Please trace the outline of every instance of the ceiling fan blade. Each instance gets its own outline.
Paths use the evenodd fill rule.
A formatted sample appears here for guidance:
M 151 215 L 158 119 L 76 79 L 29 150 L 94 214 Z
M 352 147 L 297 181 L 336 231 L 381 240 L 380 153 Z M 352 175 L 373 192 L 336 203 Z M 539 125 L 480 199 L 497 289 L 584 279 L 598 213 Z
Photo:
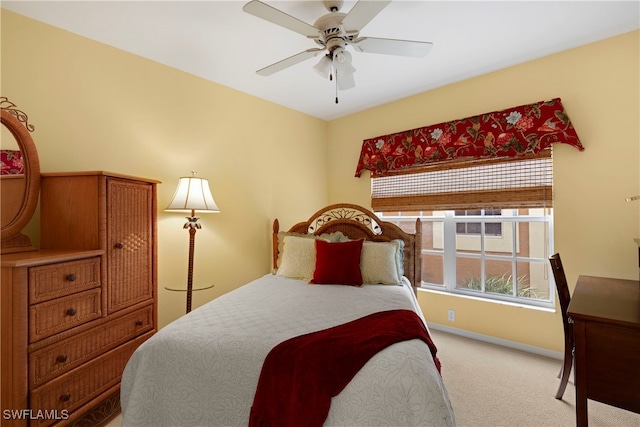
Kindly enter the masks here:
M 255 72 L 262 76 L 269 76 L 275 73 L 297 64 L 307 59 L 317 56 L 319 53 L 325 50 L 321 48 L 317 48 L 313 49 L 309 49 L 292 56 L 268 66 Z
M 311 25 L 279 10 L 258 0 L 253 0 L 243 5 L 243 10 L 248 13 L 260 18 L 308 37 L 313 38 L 319 37 L 319 31 Z
M 429 42 L 416 41 L 392 39 L 364 37 L 358 39 L 351 43 L 358 52 L 375 53 L 401 56 L 418 57 L 423 57 L 427 55 L 433 46 L 433 43 Z
M 360 0 L 355 4 L 342 21 L 343 27 L 347 33 L 354 32 L 358 32 L 367 24 L 391 2 L 391 0 L 370 1 Z

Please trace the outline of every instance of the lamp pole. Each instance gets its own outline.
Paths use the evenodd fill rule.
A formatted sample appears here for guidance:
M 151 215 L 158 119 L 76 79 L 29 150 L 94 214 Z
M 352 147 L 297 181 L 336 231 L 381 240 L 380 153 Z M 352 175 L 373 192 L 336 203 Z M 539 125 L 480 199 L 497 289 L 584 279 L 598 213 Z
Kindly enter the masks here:
M 187 284 L 186 313 L 190 313 L 192 306 L 193 272 L 196 230 L 201 228 L 201 224 L 197 222 L 199 218 L 195 216 L 195 210 L 191 210 L 191 217 L 187 217 L 188 221 L 183 227 L 189 229 L 189 252 L 188 261 Z

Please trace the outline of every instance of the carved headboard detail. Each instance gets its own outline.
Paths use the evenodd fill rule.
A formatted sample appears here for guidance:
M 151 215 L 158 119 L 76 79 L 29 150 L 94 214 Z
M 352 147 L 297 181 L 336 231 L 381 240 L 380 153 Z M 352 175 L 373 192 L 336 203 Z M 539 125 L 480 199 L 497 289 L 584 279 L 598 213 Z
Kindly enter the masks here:
M 404 267 L 405 275 L 411 282 L 414 289 L 421 285 L 421 268 L 422 264 L 421 257 L 422 233 L 420 219 L 416 220 L 416 233 L 408 233 L 404 231 L 394 223 L 383 221 L 368 209 L 352 204 L 341 203 L 328 206 L 316 212 L 306 221 L 300 222 L 291 227 L 287 232 L 318 235 L 326 233 L 341 232 L 351 239 L 358 239 L 362 238 L 366 240 L 381 242 L 399 239 L 404 241 Z M 279 221 L 275 219 L 273 226 L 273 267 L 277 269 Z

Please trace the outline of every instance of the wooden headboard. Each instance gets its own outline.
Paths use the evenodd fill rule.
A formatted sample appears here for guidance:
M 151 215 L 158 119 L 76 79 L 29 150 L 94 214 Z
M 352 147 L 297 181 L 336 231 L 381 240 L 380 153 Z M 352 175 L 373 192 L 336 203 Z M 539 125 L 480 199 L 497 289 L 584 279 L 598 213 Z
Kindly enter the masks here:
M 341 232 L 350 239 L 358 239 L 363 238 L 370 241 L 383 242 L 399 239 L 404 241 L 404 274 L 410 280 L 414 290 L 421 285 L 421 269 L 422 265 L 421 256 L 422 235 L 420 219 L 416 220 L 416 233 L 407 233 L 396 225 L 390 222 L 383 221 L 372 212 L 358 205 L 342 203 L 328 206 L 315 213 L 306 221 L 295 224 L 287 232 L 318 235 L 326 233 Z M 279 221 L 275 219 L 273 225 L 273 269 L 277 268 L 277 264 L 279 252 L 278 238 L 279 228 Z

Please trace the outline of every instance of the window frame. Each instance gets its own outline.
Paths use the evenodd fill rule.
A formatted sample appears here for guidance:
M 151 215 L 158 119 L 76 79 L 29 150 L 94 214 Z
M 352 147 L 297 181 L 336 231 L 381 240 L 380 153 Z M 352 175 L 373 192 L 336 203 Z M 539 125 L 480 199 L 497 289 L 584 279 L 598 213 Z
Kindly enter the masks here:
M 545 214 L 539 215 L 517 215 L 518 208 L 507 208 L 502 210 L 502 215 L 455 216 L 455 210 L 436 211 L 431 215 L 423 215 L 421 210 L 418 215 L 402 215 L 402 212 L 382 212 L 376 213 L 382 220 L 397 223 L 420 219 L 423 224 L 442 222 L 443 236 L 443 249 L 422 249 L 421 258 L 427 255 L 433 255 L 442 256 L 443 268 L 443 284 L 433 284 L 421 281 L 419 289 L 443 292 L 448 294 L 475 297 L 492 301 L 513 303 L 528 307 L 555 309 L 555 286 L 548 262 L 548 257 L 553 251 L 553 208 L 542 208 Z M 486 254 L 484 243 L 486 238 L 492 239 L 492 235 L 485 236 L 484 231 L 485 226 L 481 226 L 481 234 L 477 235 L 481 243 L 481 253 L 472 253 L 457 249 L 457 224 L 471 221 L 483 224 L 487 222 L 499 222 L 503 224 L 502 228 L 510 226 L 515 240 L 519 223 L 546 223 L 546 244 L 544 257 L 522 256 L 517 255 L 517 245 L 513 245 L 512 253 L 508 255 Z M 516 269 L 519 262 L 527 262 L 541 265 L 548 284 L 548 299 L 523 297 L 517 295 L 517 280 Z M 486 260 L 509 261 L 512 265 L 512 295 L 486 292 L 486 280 L 484 268 Z M 481 263 L 481 290 L 468 289 L 457 286 L 457 260 L 462 253 L 462 258 L 471 259 L 479 259 Z M 511 211 L 510 216 L 504 213 Z

